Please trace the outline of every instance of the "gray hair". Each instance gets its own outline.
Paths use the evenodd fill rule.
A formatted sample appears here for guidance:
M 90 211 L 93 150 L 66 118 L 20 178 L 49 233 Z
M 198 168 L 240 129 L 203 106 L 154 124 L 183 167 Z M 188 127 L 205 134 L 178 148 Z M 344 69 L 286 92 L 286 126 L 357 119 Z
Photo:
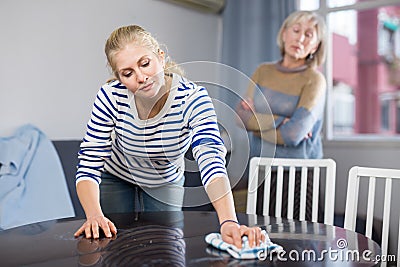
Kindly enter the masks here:
M 309 54 L 306 58 L 306 62 L 309 66 L 313 67 L 317 67 L 324 63 L 326 55 L 327 35 L 326 37 L 327 32 L 326 25 L 324 21 L 321 16 L 314 12 L 310 11 L 295 11 L 288 16 L 283 23 L 281 27 L 277 36 L 277 43 L 280 49 L 281 54 L 282 58 L 285 54 L 283 38 L 283 33 L 285 29 L 300 21 L 304 20 L 308 21 L 312 21 L 315 25 L 317 32 L 318 43 L 318 47 L 314 54 Z

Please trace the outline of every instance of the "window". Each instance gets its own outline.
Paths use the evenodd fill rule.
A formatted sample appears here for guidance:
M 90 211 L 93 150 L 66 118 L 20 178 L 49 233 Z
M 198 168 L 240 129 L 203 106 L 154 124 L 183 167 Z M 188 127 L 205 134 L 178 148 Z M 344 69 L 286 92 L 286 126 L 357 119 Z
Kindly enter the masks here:
M 315 10 L 324 16 L 327 23 L 329 35 L 329 50 L 325 70 L 329 91 L 325 127 L 326 137 L 330 140 L 352 138 L 350 139 L 367 137 L 377 139 L 400 138 L 400 0 L 383 0 L 377 1 L 365 0 L 298 0 L 299 9 L 306 10 Z

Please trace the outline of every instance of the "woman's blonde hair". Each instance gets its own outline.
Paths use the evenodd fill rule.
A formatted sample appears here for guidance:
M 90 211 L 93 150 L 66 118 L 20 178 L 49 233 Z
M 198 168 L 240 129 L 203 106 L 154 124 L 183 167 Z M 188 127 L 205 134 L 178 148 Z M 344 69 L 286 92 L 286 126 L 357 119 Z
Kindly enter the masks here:
M 326 55 L 326 44 L 327 40 L 326 33 L 327 35 L 326 25 L 324 21 L 321 16 L 314 12 L 310 11 L 295 11 L 288 16 L 283 23 L 281 27 L 277 36 L 277 43 L 280 49 L 281 54 L 282 58 L 285 54 L 285 51 L 283 37 L 283 33 L 287 28 L 300 21 L 304 20 L 313 22 L 316 28 L 317 32 L 318 43 L 319 43 L 317 50 L 312 54 L 307 55 L 306 59 L 306 63 L 310 66 L 317 67 L 324 63 Z
M 118 28 L 112 32 L 106 42 L 105 47 L 105 53 L 107 58 L 108 64 L 116 78 L 119 79 L 119 75 L 116 66 L 115 57 L 116 53 L 123 49 L 126 45 L 134 43 L 134 44 L 145 47 L 149 49 L 158 56 L 161 50 L 160 46 L 157 40 L 147 31 L 141 27 L 137 25 L 129 25 Z M 172 72 L 183 76 L 183 70 L 174 62 L 170 60 L 168 55 L 165 60 L 165 72 L 168 74 Z

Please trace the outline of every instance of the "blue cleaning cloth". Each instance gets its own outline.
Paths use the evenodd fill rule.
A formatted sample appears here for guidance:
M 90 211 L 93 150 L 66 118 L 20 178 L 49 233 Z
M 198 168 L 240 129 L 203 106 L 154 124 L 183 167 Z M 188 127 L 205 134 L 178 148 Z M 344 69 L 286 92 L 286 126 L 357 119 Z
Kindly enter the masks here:
M 250 247 L 247 236 L 242 236 L 242 248 L 240 249 L 234 245 L 226 243 L 222 240 L 222 236 L 218 233 L 211 233 L 205 236 L 205 242 L 216 248 L 227 252 L 236 259 L 258 259 L 261 254 L 265 253 L 269 254 L 271 253 L 283 251 L 283 248 L 279 245 L 276 244 L 271 241 L 266 231 L 262 229 L 262 233 L 265 237 L 265 241 L 260 241 L 259 245 L 255 247 Z

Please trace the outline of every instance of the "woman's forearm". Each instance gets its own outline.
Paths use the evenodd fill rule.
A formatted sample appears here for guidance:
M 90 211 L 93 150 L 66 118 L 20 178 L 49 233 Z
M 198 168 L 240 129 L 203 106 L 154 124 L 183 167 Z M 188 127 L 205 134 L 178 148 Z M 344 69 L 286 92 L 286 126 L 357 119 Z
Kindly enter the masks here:
M 99 187 L 97 184 L 90 181 L 85 180 L 79 182 L 76 187 L 77 189 L 77 193 L 81 204 L 85 212 L 87 218 L 99 216 L 103 216 L 103 213 L 101 209 L 100 202 L 100 194 Z
M 224 177 L 219 177 L 212 180 L 206 189 L 208 195 L 218 215 L 219 222 L 221 223 L 226 220 L 233 220 L 237 221 L 236 211 L 235 210 L 234 201 L 230 186 L 229 180 Z
M 255 135 L 259 137 L 268 142 L 277 144 L 282 145 L 284 145 L 285 144 L 283 139 L 280 133 L 279 129 L 272 129 L 272 130 L 260 132 L 254 132 L 254 136 Z
M 240 105 L 239 105 L 236 111 L 239 119 L 243 124 L 248 131 L 263 131 L 270 130 L 275 128 L 275 120 L 279 118 L 280 118 L 280 116 L 264 113 L 253 112 L 255 111 L 250 109 L 245 109 Z

